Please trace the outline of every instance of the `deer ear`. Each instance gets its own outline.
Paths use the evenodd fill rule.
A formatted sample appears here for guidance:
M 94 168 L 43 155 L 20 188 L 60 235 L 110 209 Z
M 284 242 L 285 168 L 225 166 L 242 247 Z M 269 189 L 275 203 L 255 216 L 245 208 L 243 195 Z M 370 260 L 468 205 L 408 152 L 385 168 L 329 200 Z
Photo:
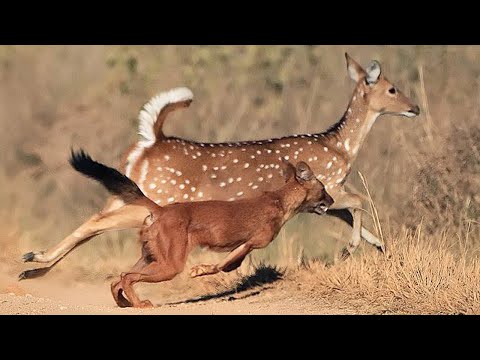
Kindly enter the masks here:
M 375 84 L 378 80 L 381 74 L 381 66 L 379 62 L 375 60 L 372 60 L 366 69 L 366 80 L 368 84 Z
M 345 53 L 346 60 L 348 73 L 350 77 L 353 81 L 357 82 L 361 79 L 366 76 L 365 70 L 354 60 L 350 56 L 348 53 Z
M 296 171 L 295 175 L 297 179 L 299 182 L 303 182 L 310 181 L 315 178 L 315 176 L 310 168 L 305 162 L 302 161 L 298 163 L 296 167 Z

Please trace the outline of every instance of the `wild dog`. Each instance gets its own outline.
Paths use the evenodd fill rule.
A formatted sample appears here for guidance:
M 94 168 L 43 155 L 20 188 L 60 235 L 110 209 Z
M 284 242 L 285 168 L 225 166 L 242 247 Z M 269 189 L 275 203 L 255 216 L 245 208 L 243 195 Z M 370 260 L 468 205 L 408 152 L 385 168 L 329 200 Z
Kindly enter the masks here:
M 170 280 L 183 271 L 186 263 L 187 256 L 194 247 L 201 246 L 219 252 L 231 252 L 221 263 L 196 265 L 190 269 L 190 276 L 194 277 L 224 272 L 229 272 L 239 267 L 247 255 L 254 249 L 264 248 L 273 241 L 284 224 L 299 212 L 314 212 L 321 215 L 325 213 L 334 201 L 320 181 L 305 162 L 300 162 L 294 167 L 291 163 L 284 161 L 285 184 L 277 190 L 265 192 L 254 198 L 231 201 L 210 201 L 175 203 L 164 206 L 160 206 L 144 195 L 135 182 L 115 169 L 95 161 L 82 150 L 71 155 L 70 163 L 75 170 L 99 182 L 111 193 L 119 197 L 124 203 L 143 207 L 149 210 L 139 234 L 143 255 L 129 272 L 121 274 L 120 280 L 111 283 L 111 291 L 116 303 L 121 307 L 153 307 L 149 300 L 140 300 L 133 288 L 134 284 L 140 282 L 158 282 Z

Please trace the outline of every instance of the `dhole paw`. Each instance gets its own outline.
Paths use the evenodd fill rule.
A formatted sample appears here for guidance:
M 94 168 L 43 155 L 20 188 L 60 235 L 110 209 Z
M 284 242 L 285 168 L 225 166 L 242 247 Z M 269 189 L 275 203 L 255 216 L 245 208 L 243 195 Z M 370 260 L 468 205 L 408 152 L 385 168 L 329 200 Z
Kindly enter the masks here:
M 189 272 L 190 277 L 194 278 L 195 277 L 211 274 L 213 274 L 217 272 L 216 267 L 215 265 L 203 264 L 201 265 L 197 265 L 192 267 Z
M 152 301 L 147 300 L 143 300 L 143 302 L 142 300 L 138 306 L 140 308 L 152 308 L 155 306 L 150 302 Z

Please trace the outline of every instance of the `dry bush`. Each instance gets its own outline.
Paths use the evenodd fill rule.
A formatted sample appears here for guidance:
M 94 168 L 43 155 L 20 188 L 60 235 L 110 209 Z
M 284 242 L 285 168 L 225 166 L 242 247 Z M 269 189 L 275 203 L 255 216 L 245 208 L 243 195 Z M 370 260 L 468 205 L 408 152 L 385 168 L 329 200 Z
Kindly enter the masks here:
M 392 249 L 393 256 L 388 260 L 380 254 L 368 252 L 344 262 L 328 267 L 319 262 L 310 262 L 307 268 L 291 275 L 291 280 L 300 283 L 303 291 L 313 292 L 312 296 L 324 296 L 330 299 L 337 299 L 348 304 L 354 304 L 359 313 L 396 313 L 419 314 L 480 314 L 480 290 L 478 286 L 480 279 L 480 264 L 478 259 L 469 259 L 466 255 L 452 250 L 449 245 L 450 240 L 446 237 L 440 242 L 435 238 L 423 235 L 418 228 L 416 232 L 407 231 L 397 236 Z

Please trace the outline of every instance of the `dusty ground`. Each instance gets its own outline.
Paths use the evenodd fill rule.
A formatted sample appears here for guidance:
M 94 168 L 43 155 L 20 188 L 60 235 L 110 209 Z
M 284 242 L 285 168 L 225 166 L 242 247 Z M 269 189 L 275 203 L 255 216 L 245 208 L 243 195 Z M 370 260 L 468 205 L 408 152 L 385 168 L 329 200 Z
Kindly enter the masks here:
M 62 274 L 48 275 L 42 278 L 18 282 L 14 276 L 14 271 L 10 269 L 0 273 L 0 314 L 180 314 L 240 314 L 354 314 L 355 310 L 337 302 L 335 303 L 305 291 L 299 291 L 296 283 L 290 279 L 281 279 L 268 283 L 240 288 L 229 286 L 212 291 L 204 291 L 200 296 L 193 296 L 191 287 L 193 280 L 186 281 L 184 288 L 168 289 L 162 284 L 139 286 L 140 298 L 149 298 L 157 308 L 151 309 L 122 309 L 115 306 L 110 292 L 109 281 L 85 282 L 76 280 L 68 281 L 68 275 Z M 177 283 L 183 282 L 181 278 Z M 163 287 L 163 291 L 158 291 Z

